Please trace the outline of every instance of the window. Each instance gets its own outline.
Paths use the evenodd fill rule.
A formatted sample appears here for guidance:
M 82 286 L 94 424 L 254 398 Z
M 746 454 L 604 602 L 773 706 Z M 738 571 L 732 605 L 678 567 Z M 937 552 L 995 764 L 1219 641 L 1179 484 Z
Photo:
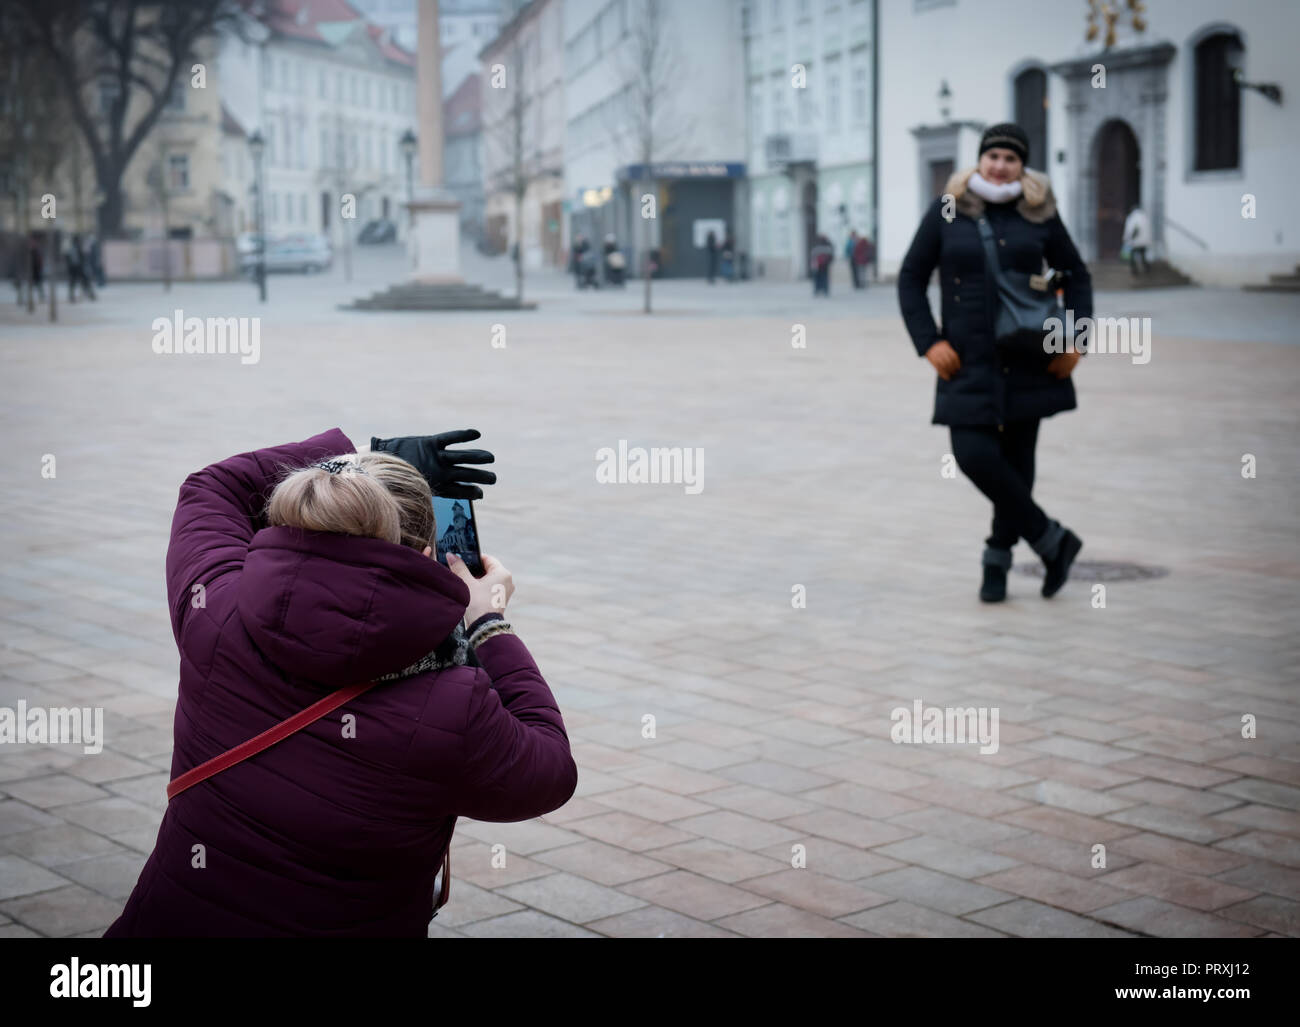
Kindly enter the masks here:
M 853 57 L 851 97 L 851 117 L 854 124 L 864 124 L 868 117 L 868 70 L 866 62 L 866 50 L 857 52 Z
M 341 102 L 343 99 L 343 77 L 341 71 L 335 71 L 335 101 Z
M 359 103 L 359 84 L 357 76 L 354 74 L 349 76 L 350 96 L 351 102 L 355 104 Z
M 299 196 L 299 222 L 306 225 L 308 219 L 307 210 L 307 195 L 304 193 Z
M 327 99 L 327 84 L 325 70 L 318 70 L 318 97 L 321 99 Z
M 1024 129 L 1029 139 L 1029 152 L 1026 164 L 1033 168 L 1048 169 L 1047 130 L 1047 82 L 1045 72 L 1040 69 L 1031 68 L 1022 72 L 1014 81 L 1015 106 L 1014 121 Z
M 751 104 L 752 134 L 755 139 L 761 139 L 764 132 L 763 109 L 763 95 L 761 85 L 753 85 L 751 89 Z
M 794 89 L 795 96 L 797 127 L 805 129 L 810 128 L 813 118 L 812 106 L 810 94 L 815 87 L 811 65 L 806 65 L 806 79 L 804 87 Z
M 190 187 L 189 164 L 189 154 L 169 154 L 167 164 L 167 187 L 169 191 L 175 193 L 188 191 Z
M 1230 32 L 1219 32 L 1204 39 L 1195 47 L 1195 139 L 1194 170 L 1201 171 L 1236 169 L 1240 167 L 1240 89 L 1234 78 L 1234 69 L 1242 66 L 1243 48 L 1238 35 Z
M 838 60 L 828 66 L 826 81 L 826 128 L 828 132 L 833 134 L 840 132 L 841 114 L 841 78 Z
M 186 108 L 187 93 L 189 86 L 189 80 L 183 75 L 179 75 L 173 85 L 165 105 L 165 110 L 174 113 L 183 113 Z
M 323 124 L 320 130 L 320 145 L 319 158 L 318 162 L 321 167 L 328 167 L 330 163 L 329 156 L 329 135 L 328 130 Z
M 274 192 L 268 193 L 269 203 L 269 220 L 273 222 L 278 221 L 278 203 L 277 205 L 278 194 Z

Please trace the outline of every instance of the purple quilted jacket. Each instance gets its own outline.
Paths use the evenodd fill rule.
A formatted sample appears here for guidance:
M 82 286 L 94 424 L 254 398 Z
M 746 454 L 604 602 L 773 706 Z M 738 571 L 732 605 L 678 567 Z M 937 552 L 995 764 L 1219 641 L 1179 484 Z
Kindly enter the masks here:
M 454 667 L 381 683 L 288 739 L 176 796 L 168 805 L 152 852 L 120 917 L 104 936 L 425 936 L 432 913 L 434 882 L 458 816 L 495 822 L 525 821 L 561 807 L 576 789 L 577 772 L 557 703 L 522 641 L 501 633 L 478 646 L 479 667 Z M 174 723 L 173 778 L 298 712 L 337 688 L 398 671 L 430 652 L 453 631 L 465 613 L 469 591 L 456 575 L 414 550 L 381 540 L 262 525 L 265 500 L 284 470 L 356 449 L 337 428 L 305 441 L 238 455 L 191 475 L 181 486 L 166 563 L 169 608 L 180 655 L 179 694 Z

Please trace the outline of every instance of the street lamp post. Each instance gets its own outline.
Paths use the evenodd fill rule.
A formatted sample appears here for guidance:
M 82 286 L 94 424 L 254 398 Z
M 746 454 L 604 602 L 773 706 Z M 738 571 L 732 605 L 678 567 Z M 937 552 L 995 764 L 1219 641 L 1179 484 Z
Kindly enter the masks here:
M 266 244 L 264 214 L 263 164 L 264 140 L 259 130 L 255 130 L 249 141 L 249 148 L 254 163 L 255 177 L 256 204 L 255 219 L 257 235 L 257 260 L 256 271 L 261 302 L 266 302 Z
M 402 136 L 399 141 L 406 165 L 408 212 L 408 226 L 413 220 L 413 213 L 410 206 L 413 200 L 413 161 L 417 148 L 417 139 L 412 130 L 408 128 Z

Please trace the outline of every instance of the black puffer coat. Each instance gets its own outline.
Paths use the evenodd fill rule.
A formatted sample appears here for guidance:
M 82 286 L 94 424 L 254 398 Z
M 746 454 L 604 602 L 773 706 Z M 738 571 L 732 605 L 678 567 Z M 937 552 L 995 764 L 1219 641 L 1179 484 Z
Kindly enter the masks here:
M 986 288 L 985 261 L 976 221 L 986 215 L 997 240 L 1002 267 L 1038 274 L 1044 264 L 1070 273 L 1063 299 L 1077 320 L 1092 316 L 1091 278 L 1060 219 L 1046 175 L 1027 169 L 1022 178 L 1023 196 L 1007 204 L 988 204 L 966 188 L 970 170 L 955 174 L 945 189 L 955 200 L 951 223 L 943 217 L 944 203 L 942 197 L 928 208 L 900 269 L 898 287 L 901 310 L 914 346 L 922 357 L 935 340 L 946 339 L 958 353 L 962 368 L 948 381 L 937 379 L 933 423 L 951 425 L 990 425 L 1046 416 L 1077 407 L 1072 379 L 1058 379 L 1045 370 L 1051 354 L 1009 358 L 995 350 L 992 327 L 992 308 Z M 939 266 L 942 326 L 937 328 L 925 293 L 934 267 Z

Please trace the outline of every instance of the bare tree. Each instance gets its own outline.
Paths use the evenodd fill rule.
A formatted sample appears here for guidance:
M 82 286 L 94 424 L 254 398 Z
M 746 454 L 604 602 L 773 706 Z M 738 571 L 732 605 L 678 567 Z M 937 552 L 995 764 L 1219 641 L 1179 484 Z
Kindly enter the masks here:
M 0 13 L 0 165 L 5 169 L 12 188 L 15 207 L 15 228 L 21 237 L 20 256 L 28 310 L 34 312 L 32 213 L 33 199 L 39 200 L 46 236 L 45 278 L 50 284 L 50 320 L 57 320 L 56 290 L 53 285 L 56 270 L 55 229 L 58 202 L 63 198 L 59 175 L 76 143 L 75 130 L 70 128 L 67 105 L 57 87 L 55 70 L 46 55 L 23 46 L 18 42 L 13 12 L 7 9 Z
M 514 250 L 516 297 L 522 302 L 524 294 L 524 258 L 522 242 L 524 201 L 538 162 L 538 148 L 540 105 L 527 93 L 525 47 L 516 36 L 509 45 L 502 61 L 494 62 L 489 71 L 489 89 L 504 94 L 504 104 L 486 108 L 496 117 L 484 126 L 485 163 L 492 170 L 491 183 L 494 189 L 508 193 L 514 200 Z
M 162 264 L 164 287 L 165 291 L 170 291 L 172 280 L 170 234 L 170 211 L 171 199 L 174 191 L 170 177 L 169 156 L 169 141 L 162 135 L 155 137 L 150 161 L 146 174 L 147 185 L 159 205 L 162 222 Z
M 676 138 L 687 129 L 690 119 L 678 116 L 674 100 L 681 78 L 681 62 L 668 15 L 666 0 L 642 0 L 629 6 L 629 37 L 620 52 L 621 78 L 625 85 L 623 109 L 627 125 L 627 133 L 646 188 L 653 185 L 652 164 Z M 652 313 L 651 223 L 644 210 L 644 198 L 638 201 L 642 222 L 642 268 L 644 280 L 644 313 Z M 658 217 L 657 200 L 653 214 Z
M 85 141 L 103 203 L 99 211 L 100 237 L 120 234 L 124 212 L 122 179 L 129 163 L 162 114 L 177 83 L 190 76 L 202 43 L 227 26 L 237 28 L 247 24 L 252 6 L 237 0 L 4 0 L 20 44 L 38 51 L 50 59 L 73 123 Z M 269 0 L 266 6 L 274 8 L 279 0 Z

